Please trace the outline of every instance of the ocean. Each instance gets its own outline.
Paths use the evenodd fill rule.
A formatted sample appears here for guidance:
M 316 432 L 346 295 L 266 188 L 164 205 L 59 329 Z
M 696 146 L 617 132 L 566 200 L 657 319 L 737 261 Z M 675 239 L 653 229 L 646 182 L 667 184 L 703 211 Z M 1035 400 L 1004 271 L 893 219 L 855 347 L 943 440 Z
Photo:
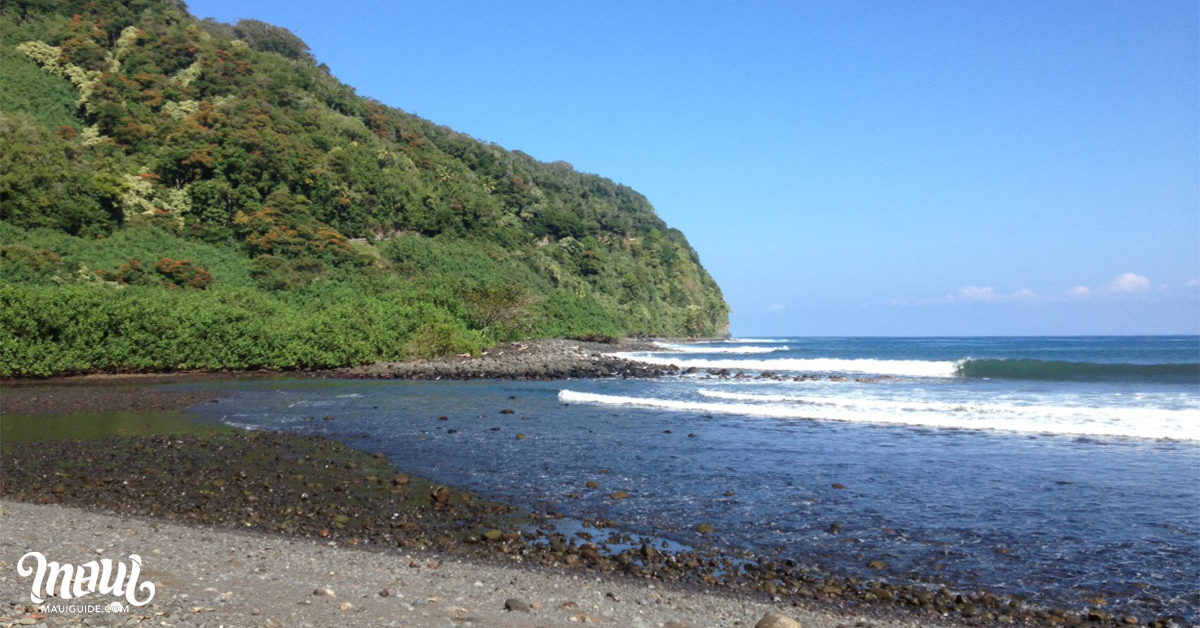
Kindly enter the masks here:
M 680 367 L 680 375 L 654 379 L 605 379 L 544 382 L 445 382 L 269 380 L 236 382 L 232 399 L 197 410 L 233 425 L 328 435 L 369 451 L 383 451 L 401 468 L 525 506 L 553 510 L 573 518 L 610 520 L 627 531 L 687 546 L 703 545 L 793 560 L 817 571 L 972 591 L 981 589 L 1069 609 L 1103 602 L 1109 612 L 1200 621 L 1200 336 L 1163 337 L 911 338 L 749 338 L 699 343 L 662 343 L 655 350 L 624 357 Z M 695 531 L 701 522 L 714 526 L 712 535 Z M 628 492 L 629 499 L 609 499 L 615 490 Z

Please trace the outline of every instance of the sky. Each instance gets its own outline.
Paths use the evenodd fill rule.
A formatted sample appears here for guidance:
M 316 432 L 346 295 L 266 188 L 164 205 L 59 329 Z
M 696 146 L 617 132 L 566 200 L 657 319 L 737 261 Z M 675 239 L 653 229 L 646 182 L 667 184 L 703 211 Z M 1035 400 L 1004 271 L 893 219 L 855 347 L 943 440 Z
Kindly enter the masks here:
M 639 190 L 669 225 L 683 230 L 729 301 L 734 336 L 1200 334 L 1200 6 L 1193 0 L 818 1 L 738 2 L 607 0 L 363 2 L 191 0 L 191 13 L 225 22 L 254 18 L 287 28 L 307 41 L 315 57 L 360 94 L 543 161 L 563 160 Z

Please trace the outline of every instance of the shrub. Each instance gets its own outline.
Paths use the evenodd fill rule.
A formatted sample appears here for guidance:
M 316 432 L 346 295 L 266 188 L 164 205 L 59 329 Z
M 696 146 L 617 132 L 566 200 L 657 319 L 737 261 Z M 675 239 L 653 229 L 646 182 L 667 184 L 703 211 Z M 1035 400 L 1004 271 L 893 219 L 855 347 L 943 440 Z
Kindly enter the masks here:
M 169 258 L 161 258 L 154 268 L 163 278 L 163 283 L 169 287 L 187 287 L 197 289 L 206 289 L 213 281 L 212 275 L 205 269 L 195 265 L 189 260 L 176 260 Z
M 405 346 L 405 353 L 407 357 L 426 358 L 461 353 L 477 353 L 481 347 L 479 335 L 473 334 L 461 325 L 447 321 L 425 321 L 413 332 Z
M 61 256 L 50 250 L 38 249 L 22 244 L 0 245 L 0 277 L 7 281 L 35 283 L 42 284 L 65 280 L 70 274 L 70 269 Z

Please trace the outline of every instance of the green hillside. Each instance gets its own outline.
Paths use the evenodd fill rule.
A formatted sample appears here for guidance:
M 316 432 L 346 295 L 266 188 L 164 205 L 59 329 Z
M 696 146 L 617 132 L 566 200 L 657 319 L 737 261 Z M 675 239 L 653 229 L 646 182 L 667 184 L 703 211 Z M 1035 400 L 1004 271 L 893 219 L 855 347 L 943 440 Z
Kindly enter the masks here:
M 311 56 L 305 43 L 286 29 L 247 19 L 231 25 L 193 18 L 182 3 L 165 0 L 16 0 L 0 5 L 0 375 L 42 375 L 85 371 L 324 367 L 417 356 L 475 351 L 501 340 L 545 336 L 717 335 L 727 327 L 727 304 L 681 232 L 667 227 L 642 194 L 562 162 L 543 163 L 357 95 Z

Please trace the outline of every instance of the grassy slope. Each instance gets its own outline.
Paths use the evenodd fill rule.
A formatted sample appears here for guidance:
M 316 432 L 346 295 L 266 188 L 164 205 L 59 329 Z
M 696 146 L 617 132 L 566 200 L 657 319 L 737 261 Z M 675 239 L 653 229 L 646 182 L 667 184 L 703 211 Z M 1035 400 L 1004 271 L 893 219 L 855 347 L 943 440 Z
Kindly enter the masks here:
M 478 349 L 497 341 L 524 337 L 628 334 L 713 335 L 723 331 L 728 307 L 682 234 L 664 225 L 641 195 L 606 179 L 502 149 L 356 95 L 308 56 L 306 46 L 287 31 L 259 23 L 228 25 L 196 21 L 174 2 L 8 3 L 0 16 L 0 375 L 44 375 L 85 371 L 321 367 Z

